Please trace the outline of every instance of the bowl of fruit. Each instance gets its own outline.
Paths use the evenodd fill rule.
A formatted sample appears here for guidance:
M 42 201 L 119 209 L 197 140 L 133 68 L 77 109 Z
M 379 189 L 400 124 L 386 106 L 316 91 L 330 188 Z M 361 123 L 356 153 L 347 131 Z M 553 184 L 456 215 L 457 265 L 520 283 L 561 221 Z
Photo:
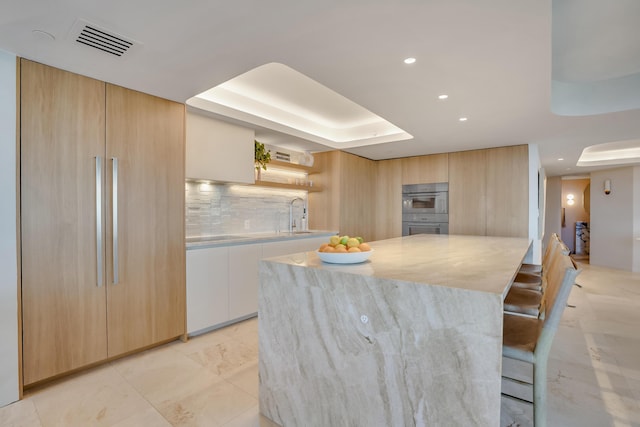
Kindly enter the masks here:
M 343 264 L 348 264 L 361 263 L 367 260 L 374 251 L 361 237 L 340 236 L 336 235 L 330 237 L 329 242 L 321 245 L 316 252 L 321 260 L 326 263 Z

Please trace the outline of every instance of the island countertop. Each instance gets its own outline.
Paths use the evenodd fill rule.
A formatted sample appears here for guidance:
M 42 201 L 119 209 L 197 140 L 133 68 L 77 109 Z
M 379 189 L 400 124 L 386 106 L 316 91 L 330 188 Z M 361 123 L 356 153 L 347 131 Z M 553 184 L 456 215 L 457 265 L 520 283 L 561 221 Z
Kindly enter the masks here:
M 314 268 L 368 276 L 385 279 L 442 286 L 505 295 L 508 288 L 524 258 L 531 243 L 528 238 L 512 238 L 485 236 L 447 235 L 432 235 L 421 234 L 373 242 L 370 244 L 374 251 L 368 261 L 358 264 L 331 264 L 322 262 L 315 252 L 306 253 L 303 257 L 299 254 L 273 258 L 273 261 Z
M 503 299 L 530 246 L 529 239 L 452 235 L 417 235 L 370 243 L 374 251 L 367 262 L 350 265 L 323 263 L 315 252 L 299 253 L 260 261 L 259 327 L 260 412 L 280 425 L 300 425 L 311 426 L 346 425 L 498 426 L 500 421 Z

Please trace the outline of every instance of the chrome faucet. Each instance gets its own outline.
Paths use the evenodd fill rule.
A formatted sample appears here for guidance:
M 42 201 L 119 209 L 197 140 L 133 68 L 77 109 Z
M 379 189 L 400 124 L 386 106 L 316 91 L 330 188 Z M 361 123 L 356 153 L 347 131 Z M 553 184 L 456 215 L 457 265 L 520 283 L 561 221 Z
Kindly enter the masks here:
M 297 197 L 292 200 L 291 199 L 289 210 L 289 233 L 293 233 L 296 227 L 295 222 L 293 218 L 293 206 L 296 201 L 300 201 L 304 203 L 304 199 L 300 198 L 301 197 Z

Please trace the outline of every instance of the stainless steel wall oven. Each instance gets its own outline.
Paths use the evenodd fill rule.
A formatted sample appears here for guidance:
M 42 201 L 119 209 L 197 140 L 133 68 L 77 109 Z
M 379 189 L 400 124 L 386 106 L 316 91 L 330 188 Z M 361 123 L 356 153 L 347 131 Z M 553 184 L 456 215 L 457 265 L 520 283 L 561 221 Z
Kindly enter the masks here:
M 403 221 L 403 236 L 415 234 L 448 234 L 448 183 L 430 183 L 428 184 L 419 184 L 403 185 L 402 209 Z

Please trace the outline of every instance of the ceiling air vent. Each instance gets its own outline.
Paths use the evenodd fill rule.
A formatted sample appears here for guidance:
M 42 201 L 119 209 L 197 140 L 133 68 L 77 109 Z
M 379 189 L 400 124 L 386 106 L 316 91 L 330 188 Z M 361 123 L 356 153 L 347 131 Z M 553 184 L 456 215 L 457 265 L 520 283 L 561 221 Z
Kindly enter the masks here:
M 82 44 L 116 56 L 121 57 L 138 43 L 112 31 L 107 30 L 96 25 L 80 19 L 79 18 L 73 26 L 72 33 L 75 41 Z

